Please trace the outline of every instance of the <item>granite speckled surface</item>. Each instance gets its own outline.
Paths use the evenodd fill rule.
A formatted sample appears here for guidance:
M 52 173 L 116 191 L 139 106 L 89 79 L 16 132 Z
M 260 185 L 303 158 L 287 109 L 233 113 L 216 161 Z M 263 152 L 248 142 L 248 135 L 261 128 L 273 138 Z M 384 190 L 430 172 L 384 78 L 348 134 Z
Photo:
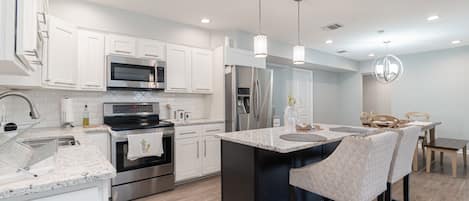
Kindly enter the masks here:
M 310 133 L 325 137 L 328 140 L 320 142 L 301 142 L 287 141 L 280 138 L 281 135 L 288 134 L 292 133 L 287 131 L 284 127 L 260 129 L 234 132 L 221 134 L 216 135 L 223 140 L 237 143 L 277 152 L 282 153 L 287 153 L 301 150 L 310 148 L 332 142 L 338 141 L 347 136 L 354 135 L 360 135 L 358 134 L 343 132 L 338 132 L 330 131 L 329 129 L 343 126 L 341 125 L 315 124 L 320 126 L 323 130 L 311 132 Z M 374 131 L 375 129 L 369 128 L 370 131 Z M 353 127 L 356 128 L 363 128 L 361 127 Z
M 224 120 L 216 119 L 194 119 L 186 121 L 168 120 L 174 123 L 176 127 L 181 126 L 191 126 L 198 125 L 211 124 L 215 124 L 220 123 L 220 124 L 225 122 Z
M 100 151 L 98 147 L 92 145 L 86 137 L 86 132 L 101 132 L 107 135 L 107 126 L 100 126 L 102 127 L 89 129 L 77 128 L 68 129 L 54 128 L 31 129 L 30 133 L 22 137 L 28 138 L 31 137 L 45 137 L 65 135 L 73 135 L 76 139 L 80 141 L 81 145 L 77 146 L 68 146 L 60 147 L 55 157 L 56 163 L 53 171 L 35 178 L 31 177 L 23 180 L 6 184 L 0 185 L 0 199 L 11 198 L 60 189 L 78 185 L 96 182 L 113 178 L 116 174 L 116 170 Z

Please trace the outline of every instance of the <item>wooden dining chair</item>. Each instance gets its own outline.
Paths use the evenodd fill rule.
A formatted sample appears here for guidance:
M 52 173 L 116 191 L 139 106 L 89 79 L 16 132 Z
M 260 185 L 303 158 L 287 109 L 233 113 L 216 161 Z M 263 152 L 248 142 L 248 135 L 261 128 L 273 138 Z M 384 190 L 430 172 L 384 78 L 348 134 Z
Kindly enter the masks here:
M 411 121 L 430 121 L 430 114 L 425 112 L 409 112 L 405 114 L 406 118 Z M 418 141 L 420 142 L 422 150 L 424 161 L 426 156 L 425 153 L 425 147 L 429 142 L 428 138 L 429 134 L 428 130 L 423 133 L 424 134 L 419 136 L 419 140 Z
M 398 118 L 388 115 L 373 115 L 370 121 L 371 127 L 376 128 L 397 128 L 399 125 L 400 120 Z

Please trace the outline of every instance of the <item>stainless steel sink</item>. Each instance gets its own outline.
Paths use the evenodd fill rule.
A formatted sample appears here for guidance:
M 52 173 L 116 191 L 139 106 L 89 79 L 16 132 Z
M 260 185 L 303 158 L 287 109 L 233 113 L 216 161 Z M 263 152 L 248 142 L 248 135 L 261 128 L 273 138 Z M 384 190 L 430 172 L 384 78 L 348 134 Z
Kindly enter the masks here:
M 78 140 L 76 140 L 74 136 L 59 136 L 55 137 L 48 137 L 32 138 L 26 139 L 21 142 L 32 147 L 33 148 L 42 146 L 54 142 L 52 141 L 56 141 L 57 145 L 60 146 L 73 146 L 78 145 L 80 144 Z

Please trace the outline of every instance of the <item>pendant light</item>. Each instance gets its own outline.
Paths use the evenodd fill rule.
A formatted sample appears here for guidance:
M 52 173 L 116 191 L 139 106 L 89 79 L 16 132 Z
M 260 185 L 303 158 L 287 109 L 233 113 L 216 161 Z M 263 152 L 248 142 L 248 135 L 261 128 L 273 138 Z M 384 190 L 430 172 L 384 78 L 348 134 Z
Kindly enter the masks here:
M 255 37 L 254 35 L 254 49 L 255 57 L 258 58 L 263 58 L 267 57 L 268 52 L 267 51 L 267 36 L 264 34 L 262 34 L 261 25 L 262 27 L 261 19 L 262 15 L 261 10 L 261 0 L 258 1 L 259 5 L 259 10 L 258 15 L 259 13 L 258 20 L 258 33 Z
M 293 51 L 293 63 L 297 65 L 304 64 L 305 62 L 305 48 L 302 44 L 301 46 L 300 37 L 300 2 L 303 0 L 293 0 L 296 1 L 298 5 L 297 20 L 297 38 L 298 42 L 296 46 L 294 46 Z
M 402 62 L 397 56 L 390 54 L 388 54 L 383 57 L 376 59 L 373 65 L 374 69 L 374 74 L 376 78 L 379 82 L 387 84 L 399 79 L 401 75 L 402 75 L 404 70 Z M 384 43 L 386 47 L 386 51 L 387 53 L 388 46 L 390 43 L 390 41 L 384 41 Z

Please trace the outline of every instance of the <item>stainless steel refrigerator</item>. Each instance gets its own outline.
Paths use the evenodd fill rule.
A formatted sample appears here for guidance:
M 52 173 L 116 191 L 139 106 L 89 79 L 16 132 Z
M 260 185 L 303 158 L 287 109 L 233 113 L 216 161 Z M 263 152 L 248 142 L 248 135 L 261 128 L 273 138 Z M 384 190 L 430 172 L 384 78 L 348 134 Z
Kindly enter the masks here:
M 273 117 L 272 110 L 272 96 L 273 74 L 272 70 L 255 68 L 244 66 L 225 66 L 225 100 L 226 130 L 228 132 L 264 128 L 272 127 L 272 121 Z

